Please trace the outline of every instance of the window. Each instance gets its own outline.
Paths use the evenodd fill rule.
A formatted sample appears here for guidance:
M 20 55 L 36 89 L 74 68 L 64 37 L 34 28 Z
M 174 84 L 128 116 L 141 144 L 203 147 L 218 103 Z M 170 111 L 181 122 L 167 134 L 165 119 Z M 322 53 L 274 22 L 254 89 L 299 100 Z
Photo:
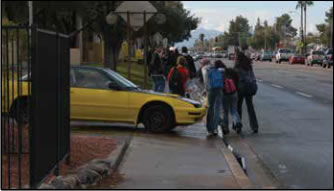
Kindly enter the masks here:
M 75 76 L 75 80 L 74 87 L 84 88 L 101 89 L 109 89 L 108 86 L 108 85 L 112 80 L 102 73 L 96 70 L 90 69 L 86 69 L 78 68 L 77 70 L 76 68 L 74 72 Z

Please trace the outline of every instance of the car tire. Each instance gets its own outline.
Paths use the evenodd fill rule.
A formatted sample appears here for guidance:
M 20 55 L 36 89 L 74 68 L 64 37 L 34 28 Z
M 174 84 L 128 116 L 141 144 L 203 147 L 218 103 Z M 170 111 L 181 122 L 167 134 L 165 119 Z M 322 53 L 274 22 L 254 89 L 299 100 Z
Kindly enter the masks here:
M 10 116 L 14 118 L 17 123 L 20 124 L 25 125 L 29 123 L 29 117 L 28 106 L 28 102 L 27 98 L 17 98 L 13 103 L 10 109 Z
M 173 121 L 173 117 L 172 113 L 166 106 L 160 105 L 155 105 L 148 108 L 144 111 L 143 120 L 144 125 L 147 130 L 153 133 L 163 133 L 168 131 L 172 129 L 174 123 Z

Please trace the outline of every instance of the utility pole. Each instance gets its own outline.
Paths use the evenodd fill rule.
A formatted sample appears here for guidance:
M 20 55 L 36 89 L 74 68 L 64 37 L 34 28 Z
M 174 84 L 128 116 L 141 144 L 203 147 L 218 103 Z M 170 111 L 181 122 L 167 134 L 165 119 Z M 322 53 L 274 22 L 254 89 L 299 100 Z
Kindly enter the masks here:
M 264 47 L 266 52 L 267 48 L 267 29 L 266 27 L 264 31 L 265 35 L 264 33 L 265 39 L 265 46 Z
M 330 48 L 333 48 L 333 17 L 330 21 L 330 26 L 331 24 L 330 29 Z
M 33 23 L 33 2 L 32 1 L 28 1 L 29 16 L 29 25 L 30 27 Z

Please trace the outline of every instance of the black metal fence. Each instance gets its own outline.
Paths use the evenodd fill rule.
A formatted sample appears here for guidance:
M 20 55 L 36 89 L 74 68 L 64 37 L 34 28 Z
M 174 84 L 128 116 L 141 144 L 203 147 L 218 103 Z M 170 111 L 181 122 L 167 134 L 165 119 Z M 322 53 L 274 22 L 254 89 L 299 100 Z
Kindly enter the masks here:
M 52 172 L 57 174 L 60 161 L 69 156 L 70 146 L 69 103 L 69 41 L 67 36 L 47 31 L 40 30 L 34 27 L 16 26 L 2 26 L 1 63 L 1 133 L 2 187 L 3 189 L 28 187 L 35 188 Z

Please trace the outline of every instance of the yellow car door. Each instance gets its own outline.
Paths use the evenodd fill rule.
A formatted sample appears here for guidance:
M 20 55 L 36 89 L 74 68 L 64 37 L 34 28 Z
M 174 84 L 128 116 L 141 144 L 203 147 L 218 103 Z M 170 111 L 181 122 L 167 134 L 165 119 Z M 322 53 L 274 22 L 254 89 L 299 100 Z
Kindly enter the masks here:
M 102 72 L 97 69 L 91 68 L 75 68 L 71 74 L 73 80 L 71 90 L 71 118 L 78 120 L 98 120 L 118 122 L 124 122 L 129 121 L 128 108 L 128 92 L 119 90 L 113 90 L 109 88 L 109 84 L 113 82 L 113 79 L 106 74 Z

